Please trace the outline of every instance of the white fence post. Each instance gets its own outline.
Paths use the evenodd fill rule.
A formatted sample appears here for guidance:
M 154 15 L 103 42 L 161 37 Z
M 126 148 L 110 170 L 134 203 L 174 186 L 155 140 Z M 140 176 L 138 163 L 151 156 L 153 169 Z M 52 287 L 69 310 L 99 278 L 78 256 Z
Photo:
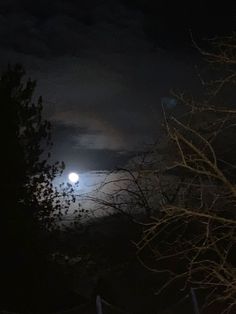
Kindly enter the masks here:
M 102 308 L 102 304 L 100 295 L 97 295 L 96 298 L 96 313 L 99 314 L 103 314 Z

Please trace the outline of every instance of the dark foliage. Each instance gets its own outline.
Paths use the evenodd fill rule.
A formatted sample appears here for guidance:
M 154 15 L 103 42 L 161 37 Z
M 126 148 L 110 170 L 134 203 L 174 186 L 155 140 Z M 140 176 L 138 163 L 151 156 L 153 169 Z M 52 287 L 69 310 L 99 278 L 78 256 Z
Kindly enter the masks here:
M 52 230 L 56 228 L 55 220 L 61 217 L 61 205 L 57 200 L 60 193 L 53 187 L 53 179 L 63 171 L 64 165 L 58 162 L 54 165 L 48 161 L 51 154 L 47 153 L 52 145 L 50 132 L 51 128 L 50 123 L 42 118 L 43 105 L 41 96 L 35 103 L 33 98 L 36 82 L 30 79 L 26 80 L 24 69 L 19 65 L 9 66 L 0 78 L 1 128 L 1 163 L 2 167 L 0 184 L 2 193 L 0 215 L 1 245 L 1 285 L 4 292 L 1 296 L 1 308 L 28 311 L 35 311 L 41 307 L 49 309 L 62 292 L 62 274 L 58 275 L 59 269 L 49 261 L 51 250 L 51 242 Z

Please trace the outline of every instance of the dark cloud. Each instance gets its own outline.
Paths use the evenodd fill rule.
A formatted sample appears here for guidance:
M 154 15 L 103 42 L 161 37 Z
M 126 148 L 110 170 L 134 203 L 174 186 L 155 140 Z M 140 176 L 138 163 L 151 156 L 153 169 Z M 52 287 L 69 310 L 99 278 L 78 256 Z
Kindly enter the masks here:
M 195 56 L 190 40 L 186 46 L 186 40 L 191 22 L 188 17 L 183 23 L 181 10 L 173 10 L 161 1 L 159 6 L 154 6 L 148 1 L 63 1 L 57 0 L 33 2 L 33 1 L 1 0 L 0 5 L 0 53 L 1 67 L 8 62 L 20 62 L 24 64 L 29 74 L 38 80 L 37 93 L 44 95 L 45 105 L 45 116 L 54 122 L 54 158 L 63 159 L 70 164 L 79 163 L 85 168 L 104 168 L 122 162 L 135 152 L 140 151 L 144 145 L 158 136 L 160 121 L 160 107 L 161 99 L 168 96 L 170 88 L 197 88 L 198 83 L 194 71 Z M 181 58 L 177 50 L 183 45 Z M 194 19 L 194 26 L 198 25 Z
M 6 10 L 6 5 L 0 4 L 1 15 L 0 24 L 4 41 L 4 45 L 18 52 L 37 55 L 42 57 L 57 56 L 67 54 L 75 56 L 86 54 L 90 54 L 94 50 L 107 53 L 109 52 L 134 51 L 138 45 L 140 50 L 145 49 L 144 45 L 139 45 L 144 35 L 142 28 L 142 15 L 136 12 L 129 10 L 123 5 L 118 2 L 112 3 L 108 1 L 103 2 L 96 6 L 94 1 L 90 1 L 91 5 L 84 6 L 72 1 L 53 1 L 41 2 L 23 1 L 20 7 L 16 5 L 17 0 L 15 4 L 8 5 Z
M 71 126 L 67 126 L 60 124 L 54 123 L 54 130 L 57 130 L 54 133 L 54 139 L 55 143 L 54 152 L 54 159 L 60 158 L 60 159 L 65 161 L 67 167 L 67 171 L 71 171 L 77 169 L 78 171 L 93 170 L 97 170 L 99 165 L 99 169 L 102 170 L 112 169 L 116 166 L 117 167 L 121 166 L 130 158 L 134 156 L 134 152 L 129 152 L 126 150 L 112 150 L 109 146 L 97 147 L 95 145 L 91 145 L 87 142 L 85 148 L 83 141 L 86 141 L 86 138 L 99 136 L 96 131 L 91 131 L 91 129 L 80 128 Z M 102 145 L 102 142 L 96 141 L 97 145 Z

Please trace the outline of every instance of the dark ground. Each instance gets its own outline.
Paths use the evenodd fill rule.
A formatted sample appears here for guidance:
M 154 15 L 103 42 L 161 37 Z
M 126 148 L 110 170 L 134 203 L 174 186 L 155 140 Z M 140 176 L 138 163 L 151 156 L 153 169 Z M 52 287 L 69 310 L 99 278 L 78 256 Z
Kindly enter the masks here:
M 175 286 L 171 287 L 167 292 L 157 296 L 155 293 L 165 281 L 167 279 L 161 274 L 152 272 L 146 269 L 137 259 L 134 242 L 141 238 L 142 226 L 132 222 L 124 216 L 116 215 L 109 217 L 101 218 L 89 225 L 78 228 L 78 231 L 73 233 L 66 237 L 61 234 L 61 248 L 64 256 L 58 256 L 58 261 L 63 264 L 71 279 L 73 290 L 93 303 L 95 299 L 95 295 L 99 294 L 108 303 L 114 307 L 104 306 L 104 314 L 109 313 L 155 314 L 162 313 L 183 313 L 193 313 L 192 303 L 190 298 L 186 297 L 187 291 L 179 291 L 179 287 Z

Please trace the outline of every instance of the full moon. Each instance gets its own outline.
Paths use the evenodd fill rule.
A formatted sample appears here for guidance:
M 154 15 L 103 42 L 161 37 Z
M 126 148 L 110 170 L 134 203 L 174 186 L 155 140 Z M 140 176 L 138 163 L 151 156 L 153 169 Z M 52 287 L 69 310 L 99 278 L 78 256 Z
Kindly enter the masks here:
M 73 172 L 71 172 L 70 174 L 69 172 L 68 178 L 71 183 L 77 183 L 79 180 L 79 175 L 77 173 Z

